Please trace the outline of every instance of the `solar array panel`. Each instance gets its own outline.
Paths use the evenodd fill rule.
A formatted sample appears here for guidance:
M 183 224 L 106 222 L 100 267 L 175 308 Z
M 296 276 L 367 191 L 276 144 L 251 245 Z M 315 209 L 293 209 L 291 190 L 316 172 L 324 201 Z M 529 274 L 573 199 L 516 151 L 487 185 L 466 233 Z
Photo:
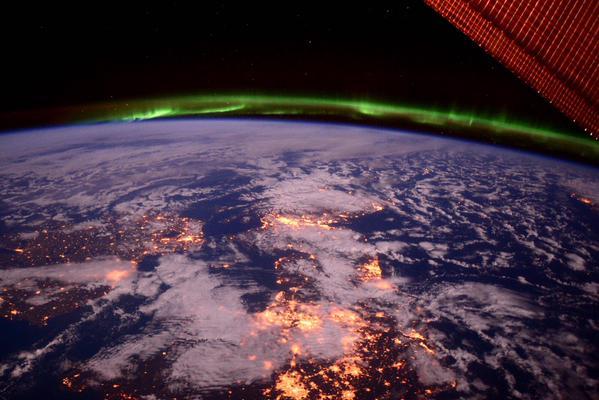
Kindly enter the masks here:
M 429 5 L 503 64 L 565 114 L 582 127 L 595 139 L 599 141 L 599 90 L 597 81 L 599 69 L 599 1 L 595 0 L 424 0 Z

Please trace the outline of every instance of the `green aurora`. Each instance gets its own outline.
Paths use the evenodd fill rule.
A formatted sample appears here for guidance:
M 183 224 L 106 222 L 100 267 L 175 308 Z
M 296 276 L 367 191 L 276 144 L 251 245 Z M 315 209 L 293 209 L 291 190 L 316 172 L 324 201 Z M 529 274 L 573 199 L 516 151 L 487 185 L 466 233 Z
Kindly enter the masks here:
M 138 121 L 159 118 L 202 116 L 265 117 L 271 116 L 320 120 L 347 121 L 462 137 L 547 153 L 599 165 L 599 142 L 588 136 L 567 132 L 560 132 L 528 123 L 511 120 L 505 116 L 493 117 L 479 115 L 475 113 L 409 106 L 370 101 L 314 97 L 237 94 L 196 95 L 106 103 L 61 110 L 63 121 L 71 123 L 123 122 Z

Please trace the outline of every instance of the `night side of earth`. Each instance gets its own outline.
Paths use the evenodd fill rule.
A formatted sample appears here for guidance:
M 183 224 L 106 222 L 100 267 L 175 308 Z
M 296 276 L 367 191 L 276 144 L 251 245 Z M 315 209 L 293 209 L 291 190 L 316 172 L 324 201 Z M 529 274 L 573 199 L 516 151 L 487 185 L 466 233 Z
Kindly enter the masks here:
M 599 334 L 599 173 L 593 162 L 599 153 L 597 141 L 470 116 L 354 102 L 311 103 L 307 100 L 255 97 L 180 100 L 163 109 L 158 102 L 109 110 L 97 108 L 72 119 L 86 124 L 2 133 L 0 143 L 0 399 L 56 398 L 79 399 L 451 399 L 474 398 L 528 399 L 599 398 L 597 357 Z M 558 148 L 584 164 L 513 149 L 423 133 L 353 124 L 245 118 L 244 113 L 263 116 L 289 115 L 295 106 L 303 119 L 314 111 L 406 119 L 427 127 L 444 126 L 528 137 L 531 143 Z M 190 118 L 232 112 L 237 118 Z

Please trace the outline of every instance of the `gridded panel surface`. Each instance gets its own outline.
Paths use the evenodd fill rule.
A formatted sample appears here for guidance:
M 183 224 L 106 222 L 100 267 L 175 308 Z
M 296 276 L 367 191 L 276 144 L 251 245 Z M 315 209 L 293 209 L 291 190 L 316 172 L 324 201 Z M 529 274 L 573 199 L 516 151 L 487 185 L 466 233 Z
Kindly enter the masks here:
M 595 139 L 599 139 L 599 90 L 597 81 L 599 70 L 599 0 L 426 0 L 424 1 L 506 66 L 592 135 Z

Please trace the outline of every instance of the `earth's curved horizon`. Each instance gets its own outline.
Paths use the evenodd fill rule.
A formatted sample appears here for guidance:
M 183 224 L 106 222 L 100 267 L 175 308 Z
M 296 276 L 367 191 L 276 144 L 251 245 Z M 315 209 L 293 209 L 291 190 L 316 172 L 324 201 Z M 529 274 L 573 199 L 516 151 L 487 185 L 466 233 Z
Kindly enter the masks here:
M 592 399 L 599 396 L 596 358 L 599 328 L 599 172 L 597 168 L 479 143 L 359 125 L 235 119 L 175 119 L 30 130 L 0 135 L 0 398 L 49 398 L 167 399 L 352 399 L 565 398 Z
M 528 121 L 504 113 L 482 112 L 478 110 L 467 110 L 456 107 L 444 108 L 431 105 L 420 105 L 384 102 L 366 98 L 326 97 L 315 95 L 260 93 L 202 93 L 194 94 L 90 103 L 44 109 L 14 111 L 0 114 L 0 125 L 5 128 L 18 128 L 36 126 L 95 123 L 150 120 L 189 117 L 258 117 L 267 118 L 274 117 L 303 122 L 307 119 L 329 122 L 383 126 L 398 130 L 408 130 L 474 140 L 480 142 L 498 144 L 573 160 L 599 166 L 599 139 L 571 127 L 545 126 L 542 121 Z

